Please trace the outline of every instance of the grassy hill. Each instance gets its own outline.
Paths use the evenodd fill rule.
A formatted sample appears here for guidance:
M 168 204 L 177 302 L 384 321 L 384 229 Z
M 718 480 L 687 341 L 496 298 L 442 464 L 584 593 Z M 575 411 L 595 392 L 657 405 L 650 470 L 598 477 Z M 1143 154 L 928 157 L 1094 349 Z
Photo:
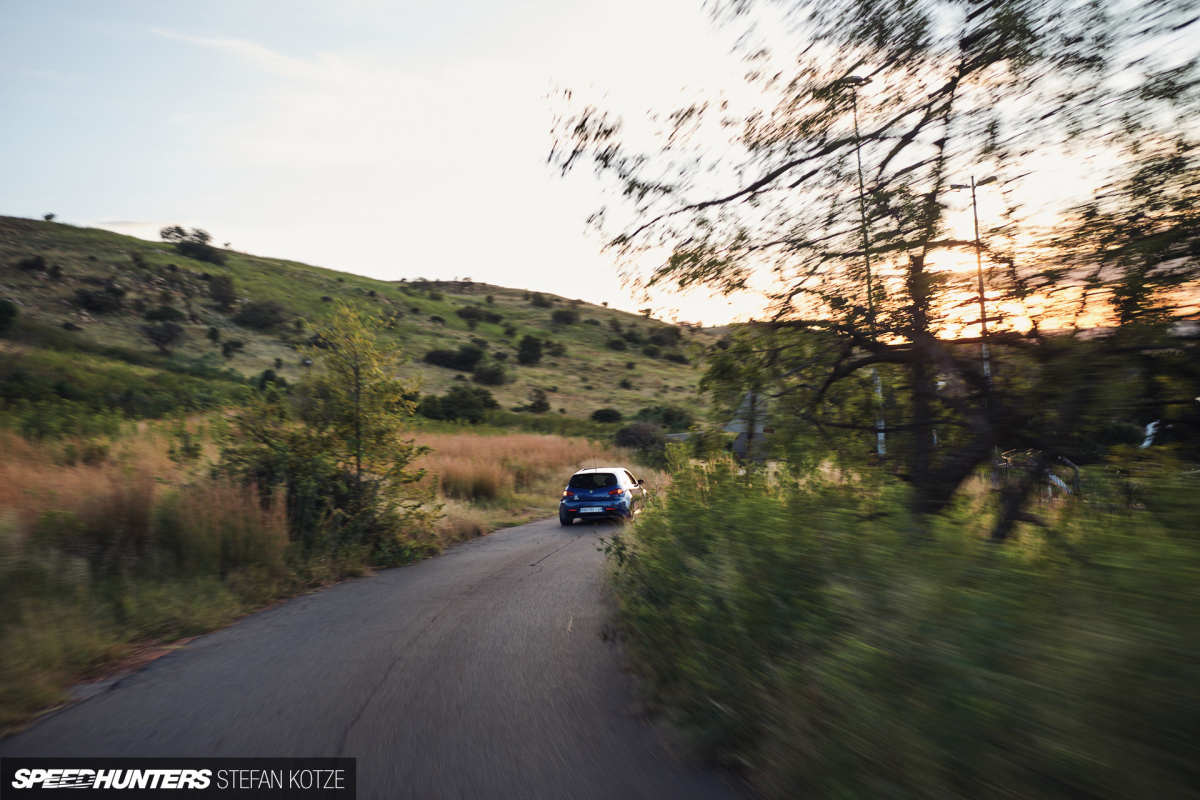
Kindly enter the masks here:
M 422 393 L 441 393 L 456 382 L 473 380 L 470 372 L 432 365 L 424 360 L 430 350 L 477 346 L 485 352 L 479 363 L 504 368 L 505 383 L 488 386 L 504 410 L 526 405 L 531 390 L 543 389 L 552 409 L 539 418 L 585 420 L 597 408 L 612 407 L 629 416 L 644 406 L 673 404 L 698 411 L 700 363 L 712 335 L 567 298 L 471 282 L 383 281 L 290 261 L 216 249 L 217 264 L 184 256 L 170 242 L 154 243 L 101 230 L 0 216 L 0 297 L 17 305 L 17 317 L 0 344 L 6 356 L 0 370 L 1 394 L 7 408 L 38 403 L 75 403 L 92 411 L 115 410 L 127 417 L 153 416 L 236 401 L 249 391 L 248 383 L 269 369 L 291 382 L 303 376 L 311 325 L 325 317 L 339 299 L 362 307 L 380 320 L 380 336 L 396 348 L 400 375 L 414 379 Z M 183 336 L 162 350 L 144 332 L 157 321 L 178 324 Z M 518 364 L 519 343 L 528 335 L 542 342 L 543 356 L 536 364 Z M 225 277 L 233 280 L 233 301 L 223 306 L 214 298 Z M 510 423 L 524 420 L 510 413 L 499 415 Z

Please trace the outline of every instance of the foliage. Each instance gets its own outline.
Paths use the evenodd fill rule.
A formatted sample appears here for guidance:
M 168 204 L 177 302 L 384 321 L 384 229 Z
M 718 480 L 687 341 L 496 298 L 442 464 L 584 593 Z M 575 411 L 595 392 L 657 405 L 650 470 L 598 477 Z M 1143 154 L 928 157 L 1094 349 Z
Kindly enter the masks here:
M 406 536 L 430 522 L 429 498 L 418 484 L 423 474 L 409 465 L 423 451 L 402 435 L 404 420 L 413 412 L 412 391 L 388 375 L 388 360 L 372 332 L 371 319 L 352 307 L 339 302 L 330 321 L 315 330 L 323 346 L 312 351 L 321 366 L 295 387 L 290 404 L 272 394 L 236 416 L 223 455 L 223 470 L 262 487 L 285 486 L 292 533 L 314 547 L 313 537 L 325 537 L 335 550 L 363 547 L 377 563 L 401 563 L 415 556 Z
M 620 411 L 612 408 L 601 408 L 595 410 L 591 415 L 591 419 L 596 422 L 607 423 L 620 422 L 623 417 Z
M 9 299 L 0 298 L 0 335 L 6 333 L 13 324 L 19 313 L 18 306 Z
M 503 365 L 496 363 L 485 363 L 476 367 L 472 374 L 472 380 L 478 383 L 486 385 L 497 386 L 502 385 L 509 380 L 509 376 Z
M 544 389 L 538 388 L 531 388 L 528 394 L 528 404 L 515 410 L 540 414 L 547 413 L 551 408 Z
M 688 410 L 676 406 L 664 405 L 657 405 L 640 408 L 635 416 L 636 421 L 654 423 L 671 432 L 686 431 L 694 424 L 694 418 Z
M 210 296 L 221 310 L 229 310 L 236 303 L 237 297 L 233 277 L 226 275 L 211 275 L 208 281 L 208 285 Z
M 275 301 L 255 301 L 244 304 L 233 317 L 233 321 L 239 325 L 257 330 L 269 330 L 285 322 L 288 317 L 288 310 L 281 304 Z
M 520 341 L 518 346 L 517 359 L 520 364 L 525 365 L 530 365 L 537 364 L 542 359 L 543 342 L 536 337 L 529 335 L 524 335 Z
M 459 346 L 458 350 L 436 349 L 427 352 L 424 357 L 424 362 L 437 366 L 467 372 L 474 370 L 484 356 L 483 350 L 477 346 L 464 344 Z
M 179 322 L 187 319 L 187 315 L 178 309 L 168 305 L 161 305 L 144 312 L 143 318 L 152 322 Z
M 444 396 L 427 395 L 422 398 L 416 409 L 417 414 L 435 420 L 464 421 L 474 424 L 483 423 L 488 412 L 499 407 L 491 392 L 481 387 L 473 387 L 461 385 L 450 386 Z
M 172 347 L 184 338 L 184 329 L 178 323 L 167 321 L 141 326 L 140 330 L 157 349 L 164 354 L 169 354 Z
M 1200 540 L 1195 536 L 1196 480 L 1166 458 L 1124 463 L 1154 491 L 1129 505 L 1122 486 L 1099 473 L 1089 489 L 1090 503 L 1061 508 L 1043 530 L 1025 529 L 1019 547 L 998 548 L 987 540 L 988 520 L 997 509 L 962 502 L 938 517 L 915 518 L 906 511 L 908 489 L 894 482 L 828 482 L 816 474 L 781 473 L 778 482 L 723 462 L 701 468 L 679 459 L 668 495 L 640 520 L 635 531 L 608 542 L 624 625 L 653 692 L 707 755 L 750 768 L 753 780 L 767 796 L 1011 797 L 1179 795 L 1198 780 L 1195 741 L 1185 734 L 1200 713 L 1192 696 L 1200 660 L 1195 571 L 1200 564 Z
M 654 116 L 661 137 L 651 145 L 614 114 L 593 106 L 573 107 L 560 118 L 550 160 L 566 172 L 587 161 L 627 207 L 591 217 L 623 226 L 606 232 L 611 246 L 631 262 L 670 251 L 638 285 L 700 286 L 729 293 L 767 286 L 770 320 L 739 332 L 740 363 L 726 350 L 709 384 L 734 397 L 769 395 L 776 403 L 785 450 L 818 434 L 838 441 L 836 446 L 912 483 L 912 510 L 932 515 L 950 506 L 973 474 L 999 450 L 1036 449 L 1045 463 L 1069 457 L 1104 409 L 1115 427 L 1143 426 L 1195 394 L 1194 373 L 1157 354 L 1196 347 L 1171 335 L 1171 322 L 1195 310 L 1200 258 L 1197 218 L 1200 159 L 1189 122 L 1200 109 L 1197 17 L 1188 4 L 1004 0 L 970 7 L 940 0 L 800 0 L 772 3 L 735 1 L 712 4 L 717 22 L 737 28 L 747 64 L 744 99 L 732 108 L 726 97 L 706 97 Z M 1122 355 L 1141 394 L 1119 408 L 1107 404 L 1107 383 L 1121 372 L 1095 372 L 1075 357 L 1090 348 L 1067 339 L 1111 322 L 1102 356 Z M 1079 160 L 1097 151 L 1109 154 L 1103 164 L 1088 162 L 1092 200 L 1076 206 L 1071 191 L 1046 197 L 1044 171 L 1030 168 L 1029 158 Z M 955 238 L 955 219 L 975 209 L 978 193 L 991 193 L 1002 206 L 972 239 Z M 1035 479 L 1012 494 L 993 534 L 1003 539 L 1028 502 Z M 962 255 L 976 255 L 986 274 L 950 268 Z M 1026 366 L 1057 383 L 1030 380 Z M 686 355 L 672 351 L 666 358 L 686 364 Z M 1163 384 L 1182 390 L 1168 400 Z
M 210 234 L 202 229 L 194 228 L 189 231 L 178 225 L 164 227 L 160 232 L 160 237 L 165 241 L 173 244 L 176 249 L 181 255 L 198 260 L 216 264 L 225 264 L 225 255 L 210 244 L 212 238 Z
M 78 307 L 95 314 L 107 314 L 122 310 L 124 292 L 117 287 L 111 286 L 102 290 L 80 289 L 76 291 L 74 301 Z
M 550 308 L 553 304 L 553 298 L 538 292 L 531 293 L 530 302 L 534 307 L 545 308 Z
M 578 311 L 574 309 L 556 309 L 551 316 L 552 323 L 556 325 L 570 325 L 579 321 L 580 316 Z

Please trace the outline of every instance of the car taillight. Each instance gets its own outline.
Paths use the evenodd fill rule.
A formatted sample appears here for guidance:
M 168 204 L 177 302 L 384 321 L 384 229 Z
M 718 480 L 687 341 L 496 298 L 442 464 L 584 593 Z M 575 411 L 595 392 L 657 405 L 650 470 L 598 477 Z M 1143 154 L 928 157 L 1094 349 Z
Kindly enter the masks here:
M 620 495 L 624 493 L 624 489 L 619 488 L 608 491 L 609 496 L 613 496 Z
M 564 490 L 562 494 L 563 498 L 570 498 L 575 496 L 574 492 L 573 492 L 569 490 Z

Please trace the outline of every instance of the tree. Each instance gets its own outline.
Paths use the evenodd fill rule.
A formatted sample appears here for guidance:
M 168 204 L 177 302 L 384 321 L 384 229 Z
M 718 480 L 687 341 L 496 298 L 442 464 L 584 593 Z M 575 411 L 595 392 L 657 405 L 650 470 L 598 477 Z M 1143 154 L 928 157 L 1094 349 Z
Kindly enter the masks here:
M 173 244 L 180 254 L 191 258 L 216 264 L 223 264 L 225 260 L 224 254 L 211 245 L 212 236 L 208 232 L 198 228 L 194 228 L 189 231 L 178 225 L 165 226 L 160 231 L 160 237 L 165 241 Z
M 184 328 L 175 322 L 164 321 L 149 325 L 143 325 L 140 329 L 150 342 L 156 346 L 161 353 L 169 355 L 172 347 L 184 338 Z
M 44 221 L 48 222 L 52 222 L 56 218 L 56 214 L 52 213 L 47 213 L 43 215 Z
M 1046 324 L 1111 314 L 1120 321 L 1161 318 L 1160 311 L 1181 301 L 1175 290 L 1196 278 L 1194 155 L 1186 122 L 1197 110 L 1196 16 L 1182 1 L 1127 7 L 1104 1 L 1080 6 L 1067 0 L 1003 0 L 974 7 L 938 0 L 800 0 L 783 6 L 800 43 L 765 39 L 753 29 L 758 2 L 717 3 L 715 16 L 726 25 L 746 23 L 747 82 L 762 101 L 735 120 L 728 102 L 704 100 L 667 113 L 662 146 L 648 151 L 625 140 L 622 120 L 596 107 L 573 108 L 561 118 L 551 160 L 565 172 L 586 159 L 628 199 L 627 214 L 595 214 L 594 219 L 632 220 L 608 232 L 611 247 L 629 260 L 669 247 L 669 256 L 639 280 L 643 287 L 703 285 L 726 293 L 744 290 L 757 277 L 770 279 L 771 321 L 747 332 L 745 369 L 726 369 L 712 378 L 743 395 L 755 381 L 778 401 L 785 416 L 826 437 L 851 437 L 866 449 L 885 426 L 889 442 L 881 463 L 912 484 L 913 507 L 924 514 L 939 511 L 996 448 L 1035 448 L 1049 460 L 1067 454 L 1093 416 L 1088 403 L 1098 376 L 1087 367 L 1066 381 L 1054 361 L 1077 353 L 1043 332 Z M 1027 206 L 1045 176 L 1030 174 L 1027 156 L 1035 152 L 1069 158 L 1074 151 L 1112 154 L 1110 175 L 1097 174 L 1098 202 L 1073 210 L 1061 200 L 1060 220 L 1080 222 L 1038 239 Z M 955 193 L 973 175 L 992 177 L 1006 209 L 975 241 L 950 234 Z M 988 262 L 985 299 L 975 273 L 942 269 L 958 252 Z M 1019 501 L 1005 506 L 995 532 L 1000 539 L 1021 510 Z M 712 131 L 738 131 L 732 157 L 723 137 L 715 148 Z M 1030 385 L 1029 365 L 1052 383 Z M 1114 411 L 1128 419 L 1139 411 L 1128 403 Z M 1133 50 L 1154 54 L 1143 60 L 1124 57 Z M 997 362 L 1014 368 L 992 374 Z
M 520 341 L 518 347 L 517 359 L 520 364 L 525 365 L 531 365 L 536 364 L 541 361 L 543 350 L 543 345 L 540 339 L 530 335 L 525 335 Z
M 320 367 L 297 387 L 300 419 L 305 422 L 338 464 L 347 471 L 350 496 L 345 509 L 355 536 L 365 537 L 373 546 L 419 516 L 425 496 L 416 486 L 424 472 L 410 468 L 413 460 L 425 450 L 402 436 L 405 422 L 413 414 L 415 393 L 389 374 L 392 361 L 373 335 L 371 317 L 343 303 L 338 303 L 329 321 L 316 329 L 325 346 L 312 351 Z

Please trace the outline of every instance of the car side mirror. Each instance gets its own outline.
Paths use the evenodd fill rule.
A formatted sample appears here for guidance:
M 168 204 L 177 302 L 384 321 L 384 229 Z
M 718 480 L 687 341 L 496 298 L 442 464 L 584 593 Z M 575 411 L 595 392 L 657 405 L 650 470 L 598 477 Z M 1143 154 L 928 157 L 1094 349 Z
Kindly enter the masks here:
M 637 481 L 637 485 L 640 486 L 644 486 L 646 480 L 642 479 L 638 479 Z

